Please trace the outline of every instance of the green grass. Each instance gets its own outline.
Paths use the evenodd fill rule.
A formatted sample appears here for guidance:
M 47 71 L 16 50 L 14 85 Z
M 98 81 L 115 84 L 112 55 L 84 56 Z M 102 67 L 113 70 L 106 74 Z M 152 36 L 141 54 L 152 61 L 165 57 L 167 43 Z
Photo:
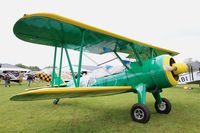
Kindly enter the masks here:
M 194 133 L 200 132 L 200 88 L 197 87 L 192 90 L 185 90 L 179 87 L 167 89 L 161 94 L 172 102 L 172 111 L 167 115 L 155 113 L 154 104 L 154 100 L 150 94 L 147 95 L 147 105 L 152 113 L 150 121 L 146 124 L 142 124 L 132 121 L 130 117 L 130 109 L 133 104 L 137 102 L 137 95 L 131 94 L 133 93 L 91 98 L 61 99 L 59 105 L 53 105 L 51 100 L 40 101 L 22 102 L 9 101 L 10 97 L 15 94 L 24 91 L 24 89 L 28 88 L 26 82 L 21 85 L 16 84 L 12 84 L 10 88 L 4 88 L 2 81 L 0 84 L 0 133 L 57 133 L 88 132 L 98 132 L 102 133 L 107 132 L 134 132 L 138 133 L 149 132 L 157 133 L 155 132 L 170 133 Z M 41 86 L 45 85 L 45 83 L 34 83 L 31 87 Z

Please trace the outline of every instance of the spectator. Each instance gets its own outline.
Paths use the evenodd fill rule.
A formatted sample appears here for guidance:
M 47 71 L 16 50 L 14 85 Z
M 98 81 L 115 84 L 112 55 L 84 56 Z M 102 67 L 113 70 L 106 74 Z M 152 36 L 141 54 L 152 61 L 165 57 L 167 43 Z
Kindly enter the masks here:
M 10 88 L 10 79 L 11 79 L 9 75 L 10 74 L 5 74 L 4 79 L 5 83 L 5 87 L 9 86 Z
M 20 86 L 21 85 L 24 75 L 21 73 L 20 72 L 18 76 L 19 82 Z
M 28 82 L 28 86 L 30 86 L 33 79 L 33 76 L 29 74 L 28 73 L 27 80 Z

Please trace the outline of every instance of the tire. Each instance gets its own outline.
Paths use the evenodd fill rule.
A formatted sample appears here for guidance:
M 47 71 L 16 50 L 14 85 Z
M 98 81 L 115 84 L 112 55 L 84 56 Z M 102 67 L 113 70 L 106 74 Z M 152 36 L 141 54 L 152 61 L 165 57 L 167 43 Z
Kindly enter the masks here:
M 54 99 L 53 102 L 54 105 L 57 105 L 59 101 L 59 99 Z
M 160 104 L 159 105 L 156 101 L 155 104 L 155 108 L 157 112 L 162 114 L 166 114 L 170 113 L 171 109 L 171 104 L 168 99 L 164 98 L 162 98 L 162 103 Z
M 132 120 L 140 123 L 147 123 L 149 121 L 150 117 L 150 112 L 148 108 L 147 109 L 146 105 L 141 104 L 137 103 L 138 104 L 134 104 L 131 109 L 130 113 L 131 113 Z

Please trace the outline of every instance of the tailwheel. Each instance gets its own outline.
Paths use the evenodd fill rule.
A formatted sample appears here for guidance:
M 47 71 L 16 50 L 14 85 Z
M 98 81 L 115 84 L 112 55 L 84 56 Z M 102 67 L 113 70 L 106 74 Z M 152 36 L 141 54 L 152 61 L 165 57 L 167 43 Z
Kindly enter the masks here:
M 164 98 L 162 98 L 162 102 L 160 104 L 156 102 L 155 103 L 155 108 L 157 112 L 162 114 L 166 114 L 170 113 L 171 109 L 171 104 L 168 99 Z
M 54 99 L 53 102 L 54 105 L 57 105 L 59 101 L 59 99 Z
M 137 103 L 139 104 L 134 104 L 131 109 L 131 113 L 130 111 L 132 119 L 137 122 L 143 123 L 147 123 L 149 121 L 150 117 L 150 112 L 148 108 L 147 109 L 146 105 L 141 104 Z

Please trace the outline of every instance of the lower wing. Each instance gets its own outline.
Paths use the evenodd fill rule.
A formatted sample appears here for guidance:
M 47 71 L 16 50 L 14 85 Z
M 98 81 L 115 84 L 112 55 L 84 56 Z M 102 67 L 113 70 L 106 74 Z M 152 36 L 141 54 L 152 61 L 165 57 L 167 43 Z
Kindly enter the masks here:
M 107 86 L 103 87 L 83 87 L 75 88 L 77 87 L 71 88 L 64 87 L 60 88 L 43 88 L 35 90 L 31 90 L 26 92 L 21 93 L 11 97 L 10 100 L 15 101 L 25 101 L 42 100 L 49 99 L 66 98 L 85 97 L 103 96 L 108 95 L 120 94 L 121 93 L 130 92 L 132 91 L 132 87 L 130 86 Z

